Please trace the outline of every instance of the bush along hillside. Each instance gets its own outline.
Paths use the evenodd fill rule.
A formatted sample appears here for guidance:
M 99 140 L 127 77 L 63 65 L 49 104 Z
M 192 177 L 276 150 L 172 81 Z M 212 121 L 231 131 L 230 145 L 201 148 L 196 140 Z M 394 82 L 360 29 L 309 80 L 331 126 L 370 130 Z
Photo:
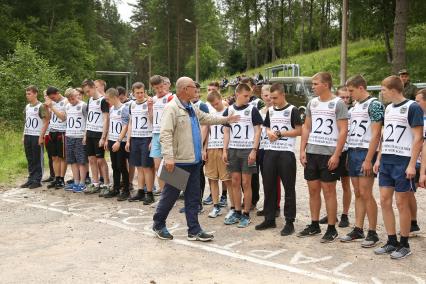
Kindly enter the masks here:
M 384 41 L 380 39 L 365 39 L 355 42 L 348 43 L 348 76 L 355 74 L 362 74 L 366 78 L 369 85 L 373 85 L 380 84 L 381 80 L 391 74 L 391 64 L 387 62 Z M 340 45 L 334 47 L 320 50 L 315 52 L 293 56 L 277 60 L 271 63 L 244 72 L 248 77 L 258 73 L 264 74 L 264 68 L 285 63 L 296 63 L 300 65 L 302 76 L 311 76 L 317 72 L 322 71 L 327 71 L 332 73 L 336 86 L 339 82 L 340 58 Z M 426 82 L 426 70 L 425 66 L 426 58 L 426 25 L 422 24 L 410 28 L 407 35 L 407 68 L 410 72 L 410 76 L 413 82 Z M 213 77 L 209 80 L 205 80 L 202 85 L 206 85 L 213 80 L 221 80 L 221 78 Z M 241 74 L 233 74 L 226 77 L 230 80 Z

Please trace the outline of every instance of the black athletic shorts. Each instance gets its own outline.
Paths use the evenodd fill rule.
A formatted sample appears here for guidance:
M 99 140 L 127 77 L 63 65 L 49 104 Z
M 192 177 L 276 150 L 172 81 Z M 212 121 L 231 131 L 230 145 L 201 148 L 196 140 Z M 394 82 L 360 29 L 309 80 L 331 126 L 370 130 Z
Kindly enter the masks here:
M 56 157 L 65 158 L 65 133 L 63 132 L 50 132 L 49 135 L 49 142 L 47 145 L 48 150 L 49 154 L 53 157 Z
M 88 157 L 92 156 L 96 156 L 98 158 L 104 158 L 105 151 L 103 146 L 99 148 L 99 144 L 100 138 L 88 137 L 86 137 L 86 145 L 87 155 Z
M 332 171 L 328 171 L 328 162 L 331 156 L 330 155 L 312 154 L 307 153 L 307 164 L 304 170 L 304 176 L 307 181 L 319 180 L 323 182 L 332 182 L 337 181 L 340 177 L 339 172 L 337 168 Z
M 339 164 L 337 170 L 339 174 L 340 177 L 348 177 L 349 175 L 348 169 L 347 166 L 347 159 L 348 151 L 345 151 L 341 153 Z

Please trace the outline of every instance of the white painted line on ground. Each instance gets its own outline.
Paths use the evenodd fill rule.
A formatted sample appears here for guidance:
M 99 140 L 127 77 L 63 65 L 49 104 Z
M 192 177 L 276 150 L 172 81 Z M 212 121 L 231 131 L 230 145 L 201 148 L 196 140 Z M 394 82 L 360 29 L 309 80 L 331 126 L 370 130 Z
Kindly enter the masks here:
M 197 243 L 187 241 L 185 240 L 175 239 L 171 241 L 173 242 L 182 245 L 207 251 L 237 259 L 248 261 L 257 264 L 274 268 L 308 277 L 319 280 L 330 281 L 337 283 L 347 284 L 356 283 L 356 282 L 346 280 L 317 273 L 309 271 L 286 265 L 272 262 L 255 258 L 250 256 L 243 255 L 225 250 L 220 249 L 212 246 L 208 246 Z
M 90 217 L 80 214 L 63 210 L 46 206 L 42 205 L 34 204 L 25 204 L 25 206 L 41 209 L 43 209 L 51 211 L 60 213 L 66 215 L 70 215 L 78 217 L 81 217 L 86 219 L 90 219 Z
M 101 223 L 114 226 L 128 231 L 135 232 L 140 231 L 135 228 L 127 226 L 118 222 L 106 219 L 95 219 L 94 222 Z

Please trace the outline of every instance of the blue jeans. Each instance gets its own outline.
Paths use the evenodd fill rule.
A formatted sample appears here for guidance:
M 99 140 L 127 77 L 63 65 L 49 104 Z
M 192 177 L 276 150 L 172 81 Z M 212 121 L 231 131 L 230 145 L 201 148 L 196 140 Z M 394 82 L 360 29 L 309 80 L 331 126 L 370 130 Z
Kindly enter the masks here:
M 188 229 L 188 233 L 193 235 L 197 234 L 202 230 L 198 221 L 198 214 L 201 190 L 200 189 L 200 171 L 201 163 L 191 165 L 175 165 L 178 167 L 190 173 L 190 174 L 184 196 L 185 198 L 185 212 Z M 173 207 L 179 196 L 180 190 L 166 183 L 161 195 L 160 200 L 153 218 L 154 224 L 153 226 L 154 230 L 160 230 L 166 226 L 166 220 L 170 211 Z

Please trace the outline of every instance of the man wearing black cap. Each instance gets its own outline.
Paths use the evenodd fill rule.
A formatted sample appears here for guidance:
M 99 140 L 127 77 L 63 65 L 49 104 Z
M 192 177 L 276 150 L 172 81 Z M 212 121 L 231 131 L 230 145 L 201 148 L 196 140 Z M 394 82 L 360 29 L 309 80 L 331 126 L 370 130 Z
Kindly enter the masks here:
M 413 84 L 411 83 L 408 70 L 406 69 L 401 69 L 398 73 L 399 77 L 401 80 L 404 86 L 404 96 L 409 99 L 411 100 L 415 100 L 416 95 L 417 91 L 417 87 Z

